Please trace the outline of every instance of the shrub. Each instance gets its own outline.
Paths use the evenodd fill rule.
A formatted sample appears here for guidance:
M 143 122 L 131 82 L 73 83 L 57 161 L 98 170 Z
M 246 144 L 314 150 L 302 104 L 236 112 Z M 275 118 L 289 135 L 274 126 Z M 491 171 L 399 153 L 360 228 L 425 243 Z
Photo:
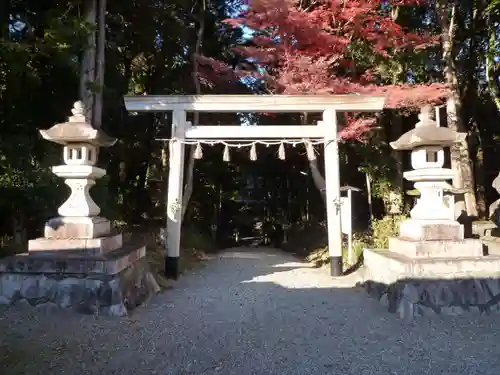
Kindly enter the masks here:
M 380 219 L 374 219 L 371 226 L 371 230 L 372 234 L 371 237 L 372 239 L 371 244 L 374 248 L 383 249 L 388 247 L 388 241 L 390 237 L 395 237 L 399 235 L 399 226 L 402 221 L 406 219 L 406 216 L 402 215 L 388 215 Z

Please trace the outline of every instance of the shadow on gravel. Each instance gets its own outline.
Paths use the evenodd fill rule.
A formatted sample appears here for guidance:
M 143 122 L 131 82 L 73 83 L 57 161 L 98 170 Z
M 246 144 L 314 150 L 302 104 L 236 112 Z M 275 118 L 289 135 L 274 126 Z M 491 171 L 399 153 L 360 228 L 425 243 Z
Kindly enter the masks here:
M 14 356 L 23 355 L 24 361 L 6 359 L 1 374 L 6 375 L 67 373 L 72 375 L 87 374 L 193 374 L 278 375 L 365 374 L 369 375 L 406 374 L 500 374 L 500 316 L 422 318 L 408 323 L 391 314 L 361 288 L 341 288 L 321 270 L 311 268 L 282 253 L 274 252 L 259 253 L 247 249 L 221 254 L 201 269 L 181 277 L 174 289 L 157 297 L 147 306 L 138 310 L 131 318 L 124 320 L 76 316 L 61 312 L 38 314 L 36 320 L 28 311 L 20 312 L 9 308 L 0 319 L 0 343 Z

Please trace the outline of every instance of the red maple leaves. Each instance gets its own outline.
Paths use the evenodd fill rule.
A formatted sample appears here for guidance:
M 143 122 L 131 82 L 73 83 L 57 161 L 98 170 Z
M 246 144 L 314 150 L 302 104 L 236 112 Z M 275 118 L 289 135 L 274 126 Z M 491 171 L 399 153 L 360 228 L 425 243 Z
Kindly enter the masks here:
M 252 31 L 247 45 L 235 47 L 234 52 L 241 56 L 246 63 L 234 69 L 201 56 L 200 61 L 204 73 L 211 83 L 232 82 L 244 76 L 252 77 L 263 83 L 258 87 L 265 93 L 288 94 L 336 94 L 357 93 L 387 96 L 386 106 L 391 108 L 409 106 L 419 106 L 425 103 L 442 101 L 447 95 L 447 88 L 442 84 L 422 85 L 387 85 L 387 80 L 380 67 L 393 57 L 401 53 L 412 53 L 436 44 L 439 40 L 434 36 L 409 32 L 393 20 L 393 11 L 396 6 L 420 5 L 424 0 L 404 0 L 394 1 L 372 0 L 295 0 L 252 0 L 245 11 L 235 18 L 226 21 L 229 25 Z

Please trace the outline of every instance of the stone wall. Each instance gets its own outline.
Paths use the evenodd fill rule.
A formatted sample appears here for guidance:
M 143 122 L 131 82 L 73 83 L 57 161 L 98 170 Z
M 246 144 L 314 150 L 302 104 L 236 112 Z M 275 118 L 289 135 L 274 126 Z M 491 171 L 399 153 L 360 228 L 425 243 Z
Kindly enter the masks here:
M 398 314 L 401 319 L 412 319 L 419 316 L 426 316 L 438 314 L 446 314 L 453 315 L 469 313 L 495 313 L 500 312 L 500 274 L 498 278 L 477 278 L 448 280 L 410 279 L 401 280 L 389 285 L 366 280 L 362 285 L 369 294 L 378 299 L 390 312 Z
M 99 274 L 92 275 L 50 274 L 7 273 L 0 274 L 0 304 L 8 305 L 22 303 L 41 308 L 59 307 L 73 310 L 80 313 L 95 314 L 103 314 L 117 316 L 127 316 L 128 312 L 140 304 L 146 299 L 160 290 L 150 271 L 146 259 L 142 258 L 115 276 Z

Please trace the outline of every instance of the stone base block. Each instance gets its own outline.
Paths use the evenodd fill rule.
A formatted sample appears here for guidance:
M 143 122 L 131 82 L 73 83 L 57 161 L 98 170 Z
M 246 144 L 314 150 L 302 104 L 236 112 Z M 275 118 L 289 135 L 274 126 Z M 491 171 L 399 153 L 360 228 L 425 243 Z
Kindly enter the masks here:
M 481 241 L 477 239 L 451 240 L 439 241 L 421 241 L 399 238 L 389 238 L 389 251 L 407 256 L 411 258 L 449 257 L 479 257 L 483 255 L 483 245 Z
M 128 244 L 119 249 L 107 253 L 102 255 L 77 254 L 62 252 L 54 252 L 50 253 L 42 252 L 34 252 L 18 254 L 13 256 L 0 259 L 0 273 L 21 273 L 25 274 L 29 273 L 50 274 L 60 275 L 61 274 L 81 274 L 88 275 L 93 274 L 116 275 L 140 259 L 144 257 L 146 251 L 145 246 L 134 244 Z
M 472 224 L 472 234 L 480 237 L 488 234 L 486 232 L 491 233 L 491 229 L 492 230 L 498 229 L 497 228 L 496 224 L 491 221 L 473 221 Z
M 126 316 L 137 306 L 159 291 L 159 287 L 149 269 L 146 259 L 143 258 L 114 275 L 100 274 L 91 275 L 62 273 L 58 274 L 6 273 L 0 273 L 0 304 L 13 304 L 23 302 L 40 309 L 60 308 L 69 309 L 79 313 L 94 314 L 102 314 L 116 316 Z
M 500 256 L 459 257 L 411 258 L 401 254 L 386 250 L 370 249 L 365 249 L 363 253 L 364 257 L 364 264 L 372 280 L 389 284 L 403 278 L 434 279 L 449 279 L 467 277 L 478 275 L 485 275 L 500 274 Z
M 103 255 L 122 247 L 123 243 L 123 239 L 122 234 L 116 234 L 105 237 L 85 239 L 60 239 L 40 238 L 28 241 L 28 252 L 42 252 L 49 253 L 60 252 L 78 254 L 99 255 Z
M 365 282 L 363 286 L 371 296 L 379 300 L 390 312 L 395 313 L 403 320 L 410 320 L 422 316 L 433 316 L 437 314 L 453 315 L 474 314 L 500 313 L 500 276 L 489 278 L 474 278 L 443 280 L 415 280 L 409 279 L 401 280 L 389 285 L 379 283 L 372 281 Z
M 400 237 L 413 240 L 420 241 L 447 240 L 464 240 L 464 230 L 463 225 L 455 221 L 447 220 L 421 220 L 409 219 L 404 221 L 400 225 Z
M 500 237 L 500 228 L 499 228 L 495 226 L 494 228 L 490 228 L 485 230 L 484 235 L 490 237 Z
M 111 224 L 106 218 L 100 217 L 60 217 L 51 219 L 45 224 L 44 237 L 50 239 L 89 239 L 109 236 L 111 229 Z
M 411 319 L 417 316 L 441 313 L 448 314 L 455 314 L 469 312 L 500 312 L 500 256 L 429 258 L 413 259 L 406 256 L 385 250 L 364 249 L 365 272 L 363 285 L 371 295 L 379 299 L 390 311 L 398 314 L 401 318 Z
M 485 249 L 485 253 L 489 255 L 496 255 L 500 256 L 500 237 L 486 236 L 481 238 L 481 241 Z

